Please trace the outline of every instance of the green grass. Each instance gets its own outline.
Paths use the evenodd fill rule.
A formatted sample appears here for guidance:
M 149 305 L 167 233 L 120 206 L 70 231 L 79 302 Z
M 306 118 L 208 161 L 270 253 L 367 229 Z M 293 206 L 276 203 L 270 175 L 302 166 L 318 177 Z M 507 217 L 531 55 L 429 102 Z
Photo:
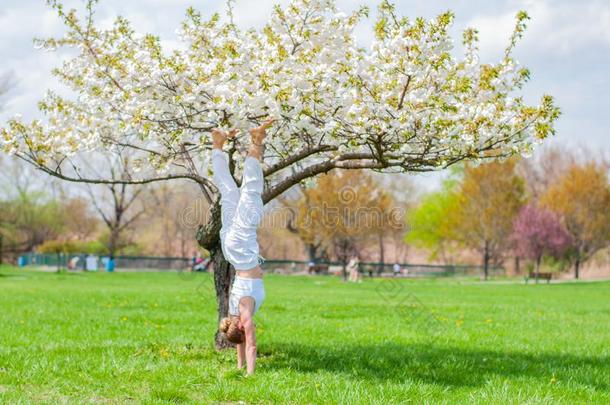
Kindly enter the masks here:
M 180 402 L 313 403 L 550 403 L 610 403 L 610 282 L 527 285 L 520 283 L 483 283 L 472 280 L 366 280 L 361 284 L 345 284 L 332 277 L 266 277 L 267 299 L 258 315 L 260 364 L 254 377 L 247 377 L 235 368 L 234 351 L 215 352 L 211 343 L 216 324 L 212 278 L 207 274 L 183 275 L 164 273 L 130 274 L 58 274 L 23 271 L 5 267 L 0 269 L 0 403 L 157 403 Z

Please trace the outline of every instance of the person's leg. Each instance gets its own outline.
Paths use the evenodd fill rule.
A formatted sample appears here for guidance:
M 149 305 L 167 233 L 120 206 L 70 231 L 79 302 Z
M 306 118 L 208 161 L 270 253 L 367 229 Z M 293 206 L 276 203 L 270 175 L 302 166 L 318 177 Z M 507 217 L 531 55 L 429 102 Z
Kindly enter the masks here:
M 248 270 L 254 268 L 259 265 L 259 246 L 257 240 L 257 229 L 262 219 L 263 211 L 263 204 L 261 196 L 263 189 L 263 175 L 259 161 L 249 156 L 245 159 L 242 181 L 242 185 L 239 194 L 239 199 L 233 220 L 231 226 L 228 230 L 225 241 L 225 249 L 227 257 L 237 270 Z
M 263 211 L 262 193 L 264 185 L 262 168 L 259 160 L 262 156 L 262 143 L 266 134 L 265 130 L 271 125 L 272 121 L 267 121 L 261 126 L 250 131 L 252 139 L 250 150 L 244 164 L 242 182 L 239 199 L 233 222 L 226 237 L 227 252 L 230 260 L 237 270 L 248 270 L 258 266 L 259 250 L 257 239 L 257 229 L 262 219 Z
M 264 122 L 261 126 L 250 130 L 251 138 L 251 143 L 249 151 L 245 161 L 241 189 L 240 197 L 238 205 L 238 216 L 241 216 L 240 209 L 246 208 L 245 214 L 252 214 L 252 223 L 256 222 L 256 227 L 260 221 L 262 213 L 262 199 L 261 197 L 264 185 L 262 168 L 260 162 L 262 158 L 263 148 L 263 142 L 266 135 L 266 129 L 273 123 L 273 119 Z M 248 208 L 253 211 L 248 213 Z
M 240 219 L 240 224 L 256 231 L 262 217 L 263 204 L 262 199 L 262 194 L 264 185 L 262 168 L 258 160 L 248 155 L 244 163 L 244 168 L 242 182 L 238 204 L 236 218 Z
M 212 161 L 213 175 L 213 181 L 221 195 L 221 215 L 222 227 L 220 233 L 221 244 L 224 244 L 225 236 L 232 224 L 236 212 L 239 199 L 239 190 L 230 172 L 228 162 L 222 150 L 227 137 L 235 135 L 233 131 L 228 134 L 216 130 L 212 132 L 213 140 Z

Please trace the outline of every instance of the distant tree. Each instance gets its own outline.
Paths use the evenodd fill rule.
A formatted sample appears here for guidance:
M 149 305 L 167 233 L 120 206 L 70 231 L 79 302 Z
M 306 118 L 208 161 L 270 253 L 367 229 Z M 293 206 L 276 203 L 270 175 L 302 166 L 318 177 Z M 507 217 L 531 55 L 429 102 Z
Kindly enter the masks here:
M 46 240 L 58 238 L 64 228 L 64 212 L 60 203 L 42 193 L 28 192 L 21 192 L 17 195 L 8 200 L 0 201 L 0 232 L 5 236 L 4 242 L 11 252 L 18 252 L 31 251 Z
M 554 146 L 545 148 L 531 157 L 519 161 L 517 168 L 517 172 L 525 179 L 526 189 L 529 198 L 533 200 L 538 200 L 548 189 L 554 182 L 568 170 L 571 165 L 576 163 L 578 157 L 575 152 L 564 147 Z
M 299 209 L 296 224 L 298 231 L 303 235 L 305 240 L 315 237 L 317 242 L 332 254 L 343 266 L 343 277 L 347 278 L 346 266 L 351 257 L 360 255 L 364 247 L 374 242 L 379 243 L 379 238 L 382 233 L 381 228 L 392 226 L 394 222 L 401 222 L 402 218 L 393 218 L 391 197 L 381 189 L 371 176 L 362 171 L 334 171 L 319 178 L 314 187 L 306 190 Z
M 426 194 L 414 209 L 408 212 L 406 221 L 408 226 L 408 231 L 405 237 L 406 242 L 416 247 L 426 249 L 431 253 L 430 259 L 434 260 L 439 258 L 445 263 L 452 263 L 452 253 L 455 248 L 455 242 L 457 238 L 455 231 L 458 211 L 459 197 L 456 189 L 457 183 L 455 177 L 444 181 L 441 190 Z
M 378 175 L 384 181 L 379 184 L 392 198 L 394 204 L 392 210 L 393 223 L 392 226 L 384 228 L 385 234 L 390 241 L 393 248 L 393 261 L 403 263 L 407 261 L 410 250 L 410 246 L 405 243 L 405 235 L 408 229 L 406 219 L 408 213 L 415 208 L 418 196 L 417 193 L 417 188 L 411 177 L 407 176 L 395 176 L 391 178 L 385 175 Z
M 541 260 L 546 255 L 558 258 L 565 253 L 570 246 L 571 240 L 570 236 L 560 221 L 558 215 L 547 209 L 537 207 L 535 204 L 531 203 L 522 208 L 514 222 L 512 238 L 514 242 L 516 253 L 521 257 L 531 260 L 535 262 L 535 268 L 536 280 L 538 280 Z
M 378 272 L 382 273 L 386 259 L 386 239 L 396 232 L 403 229 L 404 219 L 404 213 L 401 217 L 394 214 L 400 214 L 405 211 L 400 210 L 391 194 L 383 190 L 378 186 L 377 198 L 374 205 L 377 211 L 376 222 L 372 227 L 372 233 L 377 240 L 378 244 L 378 259 L 379 265 Z
M 260 251 L 262 256 L 269 259 L 306 260 L 327 260 L 328 256 L 324 252 L 318 251 L 311 252 L 294 225 L 296 220 L 296 206 L 298 202 L 295 198 L 287 199 L 279 198 L 279 204 L 272 202 L 273 208 L 266 212 L 260 228 L 258 232 L 258 240 L 260 247 Z
M 192 236 L 201 220 L 201 213 L 208 211 L 208 203 L 202 199 L 196 199 L 201 194 L 191 183 L 181 182 L 172 183 L 161 183 L 150 186 L 146 192 L 142 195 L 140 204 L 144 212 L 136 233 L 138 239 L 149 253 L 161 254 L 167 256 L 175 256 L 186 257 L 200 248 Z
M 145 189 L 142 185 L 138 187 L 130 186 L 128 181 L 131 176 L 131 163 L 126 154 L 122 153 L 116 156 L 110 155 L 104 155 L 109 173 L 108 177 L 116 181 L 95 186 L 86 184 L 92 203 L 107 229 L 101 241 L 106 244 L 109 256 L 114 254 L 132 243 L 131 238 L 127 234 L 135 225 L 137 220 L 143 215 L 145 211 L 140 198 Z
M 326 260 L 329 258 L 328 247 L 324 243 L 324 239 L 322 234 L 315 232 L 315 229 L 310 227 L 304 227 L 299 222 L 299 218 L 303 218 L 306 213 L 311 211 L 313 207 L 313 203 L 309 196 L 310 194 L 305 184 L 299 183 L 294 189 L 292 193 L 286 193 L 286 195 L 278 197 L 278 201 L 281 206 L 281 211 L 285 214 L 284 221 L 284 225 L 287 230 L 298 237 L 304 246 L 306 256 L 309 262 L 317 262 L 321 260 Z
M 458 203 L 456 225 L 454 230 L 456 238 L 462 245 L 481 253 L 485 279 L 488 279 L 490 263 L 501 264 L 505 253 L 510 247 L 510 237 L 513 226 L 513 222 L 524 202 L 524 180 L 515 173 L 516 161 L 512 159 L 504 162 L 494 162 L 477 166 L 466 166 L 463 179 L 458 189 Z
M 95 213 L 91 211 L 91 202 L 85 198 L 79 197 L 67 198 L 61 201 L 63 213 L 63 220 L 65 236 L 67 239 L 71 239 L 79 241 L 83 241 L 91 239 L 98 230 L 99 220 L 95 217 Z
M 572 165 L 565 175 L 559 178 L 548 190 L 542 198 L 542 204 L 559 214 L 566 228 L 572 239 L 574 254 L 574 278 L 579 279 L 580 266 L 593 256 L 598 251 L 610 245 L 610 186 L 608 178 L 606 165 L 595 163 L 579 164 Z

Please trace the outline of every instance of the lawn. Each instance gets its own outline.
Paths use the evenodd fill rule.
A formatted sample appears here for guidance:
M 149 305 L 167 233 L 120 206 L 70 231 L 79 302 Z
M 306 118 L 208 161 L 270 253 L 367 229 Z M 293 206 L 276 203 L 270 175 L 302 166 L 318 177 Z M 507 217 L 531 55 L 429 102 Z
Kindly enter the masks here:
M 214 293 L 210 274 L 142 273 L 53 274 L 0 267 L 0 403 L 166 403 L 170 402 L 321 403 L 550 403 L 610 403 L 610 282 L 525 285 L 521 282 L 479 282 L 475 280 L 366 280 L 361 284 L 347 284 L 330 277 L 269 276 L 265 278 L 267 299 L 257 317 L 260 362 L 255 376 L 247 377 L 235 368 L 233 351 L 215 352 L 211 343 L 216 326 Z

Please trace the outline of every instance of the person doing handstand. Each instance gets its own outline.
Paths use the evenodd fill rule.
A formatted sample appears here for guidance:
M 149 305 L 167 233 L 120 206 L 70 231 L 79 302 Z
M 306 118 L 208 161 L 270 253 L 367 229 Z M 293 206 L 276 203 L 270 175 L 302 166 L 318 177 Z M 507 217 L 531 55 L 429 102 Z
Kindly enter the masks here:
M 263 211 L 262 193 L 263 189 L 263 174 L 260 162 L 263 156 L 263 144 L 266 134 L 266 129 L 272 125 L 273 120 L 268 120 L 258 127 L 249 130 L 251 138 L 251 144 L 244 164 L 241 188 L 238 188 L 230 172 L 228 162 L 223 153 L 223 147 L 227 139 L 235 137 L 238 130 L 226 132 L 216 129 L 212 131 L 213 147 L 212 156 L 213 180 L 221 195 L 221 216 L 222 226 L 220 232 L 221 247 L 225 258 L 234 266 L 236 273 L 229 297 L 229 316 L 221 320 L 219 329 L 229 340 L 237 345 L 237 368 L 242 368 L 245 361 L 248 376 L 254 372 L 257 354 L 255 328 L 253 317 L 264 301 L 265 293 L 262 277 L 263 273 L 260 265 L 259 246 L 257 240 L 257 229 L 262 219 Z

